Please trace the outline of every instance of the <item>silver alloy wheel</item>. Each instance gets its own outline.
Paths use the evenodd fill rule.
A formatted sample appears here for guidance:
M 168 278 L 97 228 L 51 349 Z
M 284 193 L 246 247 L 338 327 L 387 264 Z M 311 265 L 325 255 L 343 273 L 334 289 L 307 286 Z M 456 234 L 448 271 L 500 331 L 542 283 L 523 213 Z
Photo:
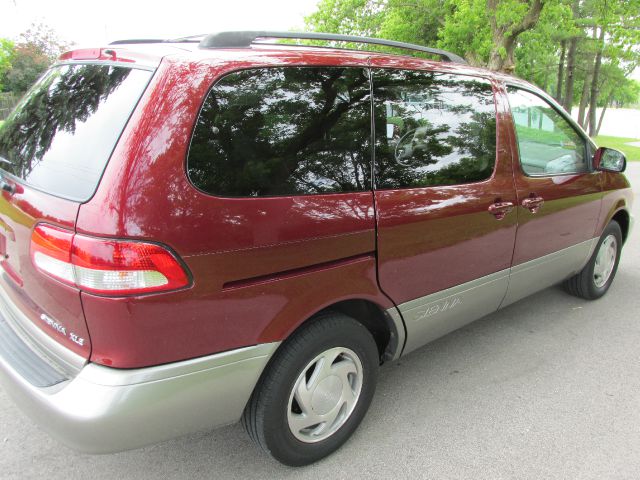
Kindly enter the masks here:
M 301 372 L 291 392 L 287 408 L 288 425 L 293 435 L 299 440 L 306 443 L 314 443 L 324 440 L 336 432 L 349 418 L 358 402 L 362 388 L 363 368 L 360 359 L 352 350 L 342 347 L 336 347 L 325 351 L 314 358 Z
M 617 239 L 612 233 L 604 239 L 596 256 L 593 277 L 594 283 L 597 288 L 602 288 L 608 281 L 614 269 L 617 256 Z

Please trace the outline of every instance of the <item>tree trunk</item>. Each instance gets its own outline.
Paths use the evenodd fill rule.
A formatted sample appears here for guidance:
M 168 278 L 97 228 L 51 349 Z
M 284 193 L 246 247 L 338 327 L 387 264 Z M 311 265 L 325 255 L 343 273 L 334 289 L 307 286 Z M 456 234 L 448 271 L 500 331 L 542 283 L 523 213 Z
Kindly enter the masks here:
M 597 124 L 596 125 L 597 103 L 599 92 L 599 84 L 598 84 L 604 46 L 605 32 L 605 25 L 601 26 L 601 27 L 596 56 L 591 86 L 589 116 L 589 136 L 595 136 Z
M 593 72 L 593 68 L 586 72 L 582 90 L 580 103 L 579 105 L 578 122 L 582 128 L 586 130 L 585 117 L 586 108 L 589 102 L 590 96 L 590 87 L 592 80 Z M 592 37 L 594 41 L 597 39 L 597 30 L 594 26 Z
M 591 82 L 592 74 L 593 73 L 591 70 L 587 72 L 583 86 L 581 97 L 579 105 L 578 122 L 583 129 L 586 129 L 585 118 L 586 108 L 589 102 L 590 90 L 589 86 Z
M 599 132 L 601 128 L 605 114 L 606 111 L 609 104 L 611 103 L 613 94 L 610 94 L 602 110 L 597 127 L 595 134 L 596 136 L 599 135 Z
M 487 0 L 487 6 L 492 34 L 493 43 L 487 67 L 492 70 L 512 73 L 515 68 L 514 54 L 517 37 L 522 33 L 534 27 L 538 22 L 545 0 L 532 0 L 529 9 L 523 19 L 517 24 L 498 25 L 496 17 L 497 10 L 500 0 Z M 503 57 L 502 52 L 506 52 Z
M 563 106 L 568 113 L 571 114 L 573 104 L 574 90 L 574 76 L 576 55 L 579 37 L 572 37 L 569 41 L 569 46 L 567 56 L 566 74 L 565 91 L 563 99 Z M 580 13 L 579 8 L 580 4 L 580 0 L 573 0 L 571 7 L 572 11 L 572 16 L 575 23 L 580 17 Z
M 572 109 L 574 92 L 574 82 L 575 62 L 578 39 L 574 37 L 569 42 L 569 47 L 567 55 L 566 77 L 565 92 L 562 103 L 566 111 L 570 114 Z
M 561 53 L 558 68 L 557 80 L 556 91 L 555 99 L 560 103 L 562 103 L 562 89 L 564 76 L 564 72 L 566 49 L 567 41 L 562 39 L 561 44 Z

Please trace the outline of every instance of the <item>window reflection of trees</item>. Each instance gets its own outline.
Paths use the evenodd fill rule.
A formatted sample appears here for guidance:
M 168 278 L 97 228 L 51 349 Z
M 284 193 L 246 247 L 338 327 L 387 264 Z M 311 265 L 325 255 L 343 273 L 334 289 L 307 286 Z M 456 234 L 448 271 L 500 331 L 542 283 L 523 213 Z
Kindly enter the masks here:
M 41 82 L 31 90 L 0 131 L 0 154 L 12 163 L 2 163 L 3 169 L 21 178 L 26 178 L 33 169 L 44 159 L 59 132 L 74 133 L 78 124 L 84 122 L 96 112 L 101 104 L 118 88 L 131 72 L 128 68 L 107 67 L 91 65 L 72 66 L 68 65 L 51 70 Z
M 373 75 L 374 87 L 376 134 L 376 183 L 379 188 L 394 188 L 460 184 L 480 181 L 490 177 L 495 163 L 496 137 L 495 109 L 492 88 L 488 83 L 466 77 L 415 71 L 389 70 L 376 70 Z
M 370 95 L 367 74 L 363 68 L 336 68 L 286 67 L 248 70 L 231 74 L 221 79 L 211 91 L 200 114 L 191 145 L 188 164 L 190 178 L 199 188 L 214 194 L 234 196 L 259 196 L 303 193 L 307 194 L 365 190 L 370 188 Z

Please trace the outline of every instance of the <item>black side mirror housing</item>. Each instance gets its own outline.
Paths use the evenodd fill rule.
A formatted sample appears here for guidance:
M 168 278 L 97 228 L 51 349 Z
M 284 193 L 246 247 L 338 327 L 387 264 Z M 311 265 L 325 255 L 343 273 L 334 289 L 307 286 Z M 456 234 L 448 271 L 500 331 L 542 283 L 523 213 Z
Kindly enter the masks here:
M 601 147 L 596 150 L 593 158 L 593 162 L 595 170 L 620 173 L 625 171 L 627 162 L 625 155 L 621 152 L 611 148 Z

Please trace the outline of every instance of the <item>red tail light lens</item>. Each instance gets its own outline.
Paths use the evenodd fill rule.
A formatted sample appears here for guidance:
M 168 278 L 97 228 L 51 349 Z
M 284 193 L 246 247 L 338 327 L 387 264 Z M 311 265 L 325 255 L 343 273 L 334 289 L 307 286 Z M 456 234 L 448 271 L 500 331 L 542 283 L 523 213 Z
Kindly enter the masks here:
M 69 284 L 75 284 L 73 268 L 71 262 L 71 254 L 73 238 L 73 232 L 67 230 L 54 227 L 41 225 L 36 227 L 32 235 L 31 244 L 31 255 L 33 264 L 40 270 L 59 280 Z
M 37 225 L 32 236 L 31 253 L 33 263 L 38 270 L 70 285 L 74 285 L 87 292 L 113 296 L 168 291 L 188 286 L 189 278 L 184 268 L 172 253 L 162 246 L 148 243 L 90 237 L 47 225 Z

